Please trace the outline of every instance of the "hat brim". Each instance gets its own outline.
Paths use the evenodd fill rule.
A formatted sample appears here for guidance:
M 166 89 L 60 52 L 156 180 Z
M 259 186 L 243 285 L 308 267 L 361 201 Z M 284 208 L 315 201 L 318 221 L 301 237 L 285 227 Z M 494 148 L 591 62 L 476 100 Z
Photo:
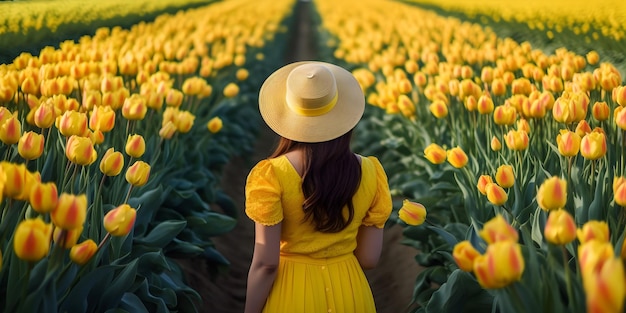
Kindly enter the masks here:
M 299 142 L 323 142 L 337 138 L 346 133 L 356 126 L 363 114 L 365 105 L 365 99 L 359 83 L 351 73 L 343 68 L 329 63 L 313 61 L 302 61 L 286 65 L 272 73 L 264 82 L 259 92 L 259 110 L 264 120 L 269 127 L 280 136 Z M 289 108 L 286 102 L 286 81 L 290 72 L 297 66 L 308 63 L 314 63 L 324 65 L 332 72 L 336 80 L 338 96 L 336 105 L 327 113 L 317 116 L 305 116 L 297 114 Z

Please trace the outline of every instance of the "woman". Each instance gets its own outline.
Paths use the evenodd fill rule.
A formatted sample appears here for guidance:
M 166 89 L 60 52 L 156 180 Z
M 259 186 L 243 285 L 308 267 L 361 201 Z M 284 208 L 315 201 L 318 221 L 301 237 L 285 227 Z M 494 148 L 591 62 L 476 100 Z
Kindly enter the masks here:
M 255 247 L 248 278 L 245 312 L 294 312 L 364 313 L 376 311 L 372 294 L 363 270 L 373 268 L 377 263 L 382 249 L 383 227 L 391 212 L 392 204 L 386 175 L 382 166 L 375 157 L 361 157 L 350 150 L 351 133 L 363 114 L 365 104 L 363 92 L 353 75 L 341 67 L 327 63 L 308 61 L 289 64 L 279 69 L 267 78 L 260 90 L 259 106 L 263 119 L 281 137 L 277 148 L 270 158 L 259 162 L 249 173 L 246 185 L 246 213 L 255 223 Z

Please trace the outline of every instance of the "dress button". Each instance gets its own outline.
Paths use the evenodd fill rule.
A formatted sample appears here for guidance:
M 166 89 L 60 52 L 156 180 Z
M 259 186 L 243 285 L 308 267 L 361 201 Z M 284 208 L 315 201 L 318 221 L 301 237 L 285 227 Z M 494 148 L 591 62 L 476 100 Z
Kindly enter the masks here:
M 321 266 L 321 269 L 324 270 L 325 270 L 325 266 Z
M 330 288 L 328 288 L 324 289 L 328 292 L 330 291 Z

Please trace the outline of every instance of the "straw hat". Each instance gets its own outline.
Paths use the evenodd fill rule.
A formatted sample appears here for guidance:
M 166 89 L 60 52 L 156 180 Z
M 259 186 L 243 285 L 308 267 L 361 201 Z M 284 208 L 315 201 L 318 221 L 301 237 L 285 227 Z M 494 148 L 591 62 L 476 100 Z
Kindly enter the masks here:
M 364 111 L 365 103 L 364 95 L 356 79 L 350 72 L 338 66 L 328 63 L 313 61 L 303 61 L 289 64 L 277 70 L 267 78 L 260 89 L 259 100 L 259 108 L 262 116 L 269 127 L 282 137 L 301 142 L 323 142 L 337 138 L 354 128 L 361 118 Z

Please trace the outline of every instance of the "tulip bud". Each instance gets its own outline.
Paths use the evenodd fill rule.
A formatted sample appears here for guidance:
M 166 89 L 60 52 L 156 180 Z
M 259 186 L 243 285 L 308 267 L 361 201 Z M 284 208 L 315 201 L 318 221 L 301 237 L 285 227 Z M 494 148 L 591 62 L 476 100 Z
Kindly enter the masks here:
M 222 129 L 223 124 L 222 120 L 218 117 L 214 117 L 207 123 L 207 127 L 210 132 L 214 134 L 218 132 Z
M 127 182 L 134 186 L 141 186 L 145 185 L 148 180 L 150 173 L 150 165 L 142 161 L 136 161 L 133 165 L 128 168 L 125 175 Z
M 503 79 L 499 78 L 494 78 L 492 82 L 491 83 L 491 90 L 494 96 L 501 96 L 505 94 L 506 90 L 506 85 Z
M 578 153 L 580 146 L 581 138 L 574 132 L 564 129 L 562 129 L 556 138 L 558 149 L 561 154 L 566 157 L 570 157 L 574 156 Z
M 608 119 L 610 111 L 608 104 L 605 102 L 595 102 L 592 108 L 592 114 L 595 119 L 599 121 L 604 121 Z
M 179 111 L 175 120 L 174 123 L 177 128 L 177 131 L 181 133 L 186 133 L 190 131 L 193 126 L 195 118 L 195 115 L 188 111 Z
M 538 190 L 536 199 L 538 204 L 541 209 L 548 211 L 555 210 L 563 208 L 565 206 L 567 199 L 567 185 L 566 181 L 557 177 L 551 177 L 543 182 Z
M 440 164 L 444 162 L 445 162 L 447 155 L 445 150 L 440 146 L 434 143 L 431 143 L 424 151 L 425 156 L 431 163 L 436 164 Z
M 97 106 L 93 108 L 91 116 L 89 120 L 89 127 L 93 130 L 99 130 L 103 132 L 108 132 L 112 130 L 115 124 L 116 115 L 114 111 L 108 106 Z
M 83 226 L 67 230 L 62 229 L 58 227 L 54 229 L 53 234 L 53 239 L 55 244 L 64 249 L 71 249 L 77 242 L 83 231 Z
M 144 97 L 138 94 L 134 94 L 125 100 L 122 107 L 122 116 L 128 120 L 143 120 L 147 112 L 147 108 L 146 101 Z
M 59 196 L 57 207 L 53 209 L 50 215 L 53 223 L 58 227 L 67 230 L 78 228 L 83 226 L 86 218 L 87 204 L 87 197 L 85 194 L 79 195 L 75 195 L 64 193 Z
M 575 222 L 573 218 L 566 210 L 558 209 L 550 212 L 549 216 L 544 229 L 544 236 L 548 242 L 558 245 L 564 245 L 571 242 L 576 239 L 577 231 Z
M 114 148 L 109 148 L 105 153 L 101 161 L 99 166 L 102 173 L 107 176 L 116 176 L 120 173 L 124 166 L 124 158 L 121 152 L 115 151 Z
M 52 231 L 52 225 L 44 223 L 39 217 L 35 219 L 25 219 L 20 222 L 14 232 L 13 247 L 17 257 L 23 260 L 31 262 L 36 262 L 42 259 L 48 254 L 50 246 L 50 238 Z
M 623 130 L 626 130 L 626 109 L 623 108 L 625 107 L 619 106 L 615 108 L 614 113 L 614 120 L 616 125 Z
M 447 159 L 450 164 L 454 167 L 456 168 L 460 168 L 464 167 L 467 163 L 468 161 L 468 157 L 463 150 L 459 147 L 455 147 L 446 151 Z
M 177 130 L 177 129 L 173 122 L 171 121 L 167 121 L 161 128 L 159 131 L 159 136 L 164 139 L 171 139 Z
M 520 245 L 515 242 L 509 241 L 504 241 L 491 244 L 487 247 L 486 255 L 478 256 L 474 262 L 474 272 L 479 283 L 484 288 L 491 289 L 502 288 L 516 281 L 520 280 L 524 270 L 525 265 Z
M 5 177 L 2 191 L 3 195 L 12 198 L 17 198 L 22 193 L 26 186 L 26 174 L 27 170 L 25 164 L 18 164 L 12 163 L 5 161 L 0 161 L 0 166 Z
M 127 204 L 123 204 L 108 212 L 104 217 L 103 223 L 106 230 L 113 236 L 125 236 L 130 232 L 134 225 L 136 217 L 136 210 L 132 208 Z
M 5 120 L 0 126 L 0 140 L 7 145 L 11 145 L 16 143 L 20 140 L 22 129 L 20 121 L 17 118 L 17 116 L 12 116 Z
M 593 51 L 589 51 L 586 55 L 586 59 L 589 64 L 594 65 L 598 63 L 599 61 L 599 55 L 596 51 L 592 50 Z
M 620 106 L 625 107 L 626 105 L 626 86 L 620 86 L 614 89 L 615 96 L 615 100 Z
M 614 200 L 617 205 L 624 207 L 626 207 L 626 178 L 622 176 L 623 177 L 615 177 L 613 183 Z
M 485 114 L 489 114 L 494 111 L 494 105 L 493 101 L 489 95 L 482 94 L 479 98 L 477 102 L 477 109 L 479 113 L 485 115 Z
M 55 209 L 58 203 L 58 193 L 56 185 L 54 182 L 50 182 L 46 183 L 37 182 L 33 187 L 32 185 L 29 196 L 29 201 L 33 210 L 41 214 L 47 213 Z
M 584 287 L 586 298 L 587 312 L 623 312 L 624 302 L 626 295 L 626 281 L 624 278 L 624 266 L 621 260 L 617 258 L 610 257 L 606 261 L 602 263 L 599 269 L 589 274 L 583 276 Z
M 604 242 L 609 242 L 609 231 L 608 224 L 604 221 L 590 220 L 584 224 L 582 228 L 577 230 L 577 236 L 579 241 L 583 244 L 593 240 L 596 240 Z
M 239 86 L 238 86 L 234 83 L 231 82 L 224 88 L 223 92 L 224 96 L 228 98 L 232 98 L 238 95 L 239 91 Z
M 477 187 L 477 188 L 481 194 L 486 195 L 486 188 L 487 184 L 492 183 L 493 183 L 491 176 L 487 175 L 481 175 L 478 180 Z
M 592 131 L 590 126 L 586 120 L 581 120 L 577 125 L 575 131 L 578 136 L 582 138 L 587 134 L 591 133 Z
M 504 218 L 503 216 L 498 214 L 495 217 L 488 221 L 483 225 L 483 229 L 479 231 L 479 236 L 485 240 L 489 244 L 491 244 L 503 241 L 509 241 L 518 242 L 519 236 L 517 230 L 510 225 Z
M 88 123 L 87 114 L 75 111 L 66 111 L 63 115 L 57 118 L 58 125 L 57 127 L 63 136 L 69 137 L 74 135 L 78 136 L 82 136 L 87 130 Z
M 140 158 L 145 152 L 146 147 L 144 138 L 140 135 L 137 134 L 133 135 L 129 135 L 129 136 L 126 143 L 125 150 L 126 154 L 134 158 Z
M 493 137 L 490 144 L 492 150 L 495 151 L 500 151 L 502 147 L 500 140 L 495 136 L 493 136 Z
M 236 77 L 239 81 L 243 81 L 247 79 L 249 75 L 249 73 L 247 69 L 241 68 L 242 69 L 238 69 L 236 73 Z
M 42 155 L 44 148 L 44 136 L 32 131 L 30 131 L 23 134 L 19 140 L 18 145 L 18 153 L 26 160 L 33 160 L 38 158 Z
M 476 258 L 480 256 L 480 254 L 472 245 L 469 241 L 465 240 L 456 244 L 453 249 L 453 257 L 456 263 L 461 270 L 468 272 L 472 272 L 474 267 L 474 262 Z
M 582 138 L 581 143 L 580 152 L 583 157 L 590 160 L 596 160 L 602 157 L 606 154 L 607 149 L 606 138 L 604 134 L 596 131 L 592 131 L 592 132 L 586 135 Z
M 515 178 L 513 170 L 513 167 L 510 165 L 501 165 L 497 170 L 495 177 L 496 181 L 498 185 L 504 188 L 509 188 L 513 186 L 515 182 Z
M 510 130 L 505 136 L 505 142 L 508 148 L 515 151 L 525 150 L 529 144 L 529 140 L 527 132 L 520 130 Z
M 87 239 L 87 240 L 79 244 L 73 246 L 70 251 L 70 258 L 73 262 L 77 264 L 82 265 L 86 264 L 93 256 L 97 251 L 97 246 L 95 242 L 91 239 Z
M 54 123 L 56 118 L 56 114 L 53 103 L 48 101 L 45 101 L 39 105 L 35 112 L 34 119 L 35 126 L 45 129 L 50 128 Z
M 425 207 L 421 203 L 412 202 L 407 199 L 403 200 L 403 204 L 398 213 L 400 219 L 404 222 L 409 225 L 415 226 L 420 225 L 424 222 L 427 214 Z
M 437 118 L 443 118 L 447 116 L 448 114 L 448 108 L 446 103 L 442 100 L 434 100 L 429 106 L 429 111 Z
M 66 157 L 73 163 L 84 166 L 92 164 L 97 158 L 97 153 L 90 138 L 73 135 L 67 140 L 66 153 Z
M 513 125 L 515 121 L 517 116 L 515 107 L 508 105 L 501 105 L 496 107 L 493 111 L 493 120 L 496 125 Z
M 463 100 L 464 107 L 470 112 L 477 110 L 477 102 L 476 98 L 472 95 L 470 95 Z
M 172 107 L 179 107 L 182 103 L 184 95 L 182 91 L 171 88 L 167 93 L 165 99 L 166 105 Z
M 498 185 L 493 183 L 490 183 L 485 186 L 485 191 L 488 201 L 497 206 L 503 205 L 503 204 L 507 202 L 508 198 L 507 194 L 502 187 Z

